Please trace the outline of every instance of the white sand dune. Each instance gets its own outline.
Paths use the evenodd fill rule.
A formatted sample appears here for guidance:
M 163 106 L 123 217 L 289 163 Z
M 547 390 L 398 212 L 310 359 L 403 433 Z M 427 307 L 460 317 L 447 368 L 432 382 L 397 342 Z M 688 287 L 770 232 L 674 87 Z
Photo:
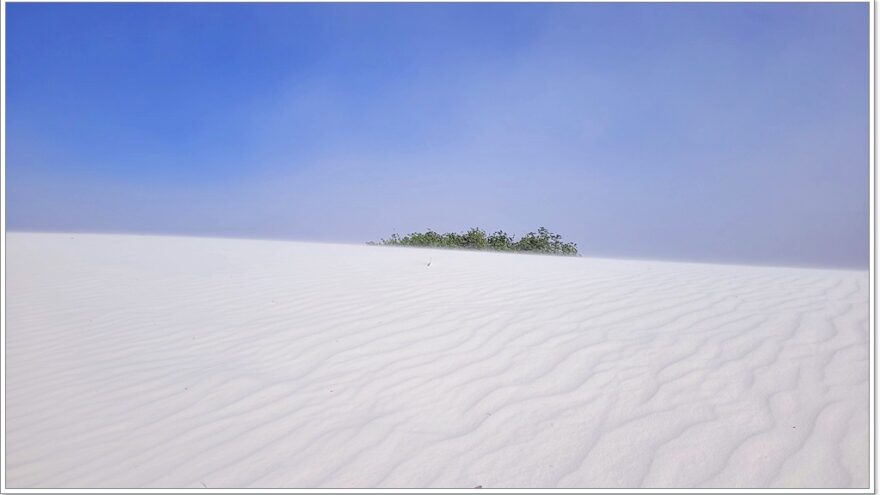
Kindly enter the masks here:
M 7 237 L 7 486 L 12 487 L 519 487 L 869 487 L 869 278 L 867 272 L 589 259 L 285 242 L 137 236 L 11 233 Z

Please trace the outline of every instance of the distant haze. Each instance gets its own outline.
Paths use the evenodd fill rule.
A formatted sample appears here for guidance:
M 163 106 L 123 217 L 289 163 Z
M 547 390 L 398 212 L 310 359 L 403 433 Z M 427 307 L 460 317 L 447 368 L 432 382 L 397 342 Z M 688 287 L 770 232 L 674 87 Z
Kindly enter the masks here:
M 418 230 L 459 231 L 474 226 L 520 234 L 545 226 L 577 244 L 585 255 L 863 268 L 868 266 L 869 138 L 868 3 L 578 4 L 7 4 L 7 226 L 11 230 L 131 232 L 362 242 Z

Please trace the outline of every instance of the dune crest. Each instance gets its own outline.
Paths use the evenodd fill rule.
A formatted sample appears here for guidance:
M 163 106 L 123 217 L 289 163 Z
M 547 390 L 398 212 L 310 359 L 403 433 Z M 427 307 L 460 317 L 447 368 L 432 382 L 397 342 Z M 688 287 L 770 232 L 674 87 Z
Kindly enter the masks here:
M 868 272 L 571 258 L 285 242 L 139 236 L 11 233 L 7 235 L 7 485 L 12 488 L 248 487 L 253 488 L 328 487 L 704 487 L 863 488 L 869 485 L 869 281 Z

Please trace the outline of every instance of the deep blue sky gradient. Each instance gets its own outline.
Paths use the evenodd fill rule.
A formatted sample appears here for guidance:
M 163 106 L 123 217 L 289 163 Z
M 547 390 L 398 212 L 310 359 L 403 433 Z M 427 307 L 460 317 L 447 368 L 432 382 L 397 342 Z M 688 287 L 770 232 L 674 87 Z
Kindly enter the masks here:
M 420 229 L 462 230 L 475 225 L 520 234 L 544 225 L 577 242 L 586 255 L 865 268 L 868 264 L 868 4 L 7 4 L 7 221 L 12 230 L 139 232 L 359 242 Z

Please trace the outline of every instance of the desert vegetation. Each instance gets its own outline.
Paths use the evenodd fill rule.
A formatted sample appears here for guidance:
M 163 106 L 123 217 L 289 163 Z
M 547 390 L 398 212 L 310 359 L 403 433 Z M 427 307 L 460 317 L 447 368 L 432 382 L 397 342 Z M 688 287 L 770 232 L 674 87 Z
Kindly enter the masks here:
M 404 236 L 400 236 L 395 233 L 388 239 L 382 239 L 378 242 L 368 242 L 369 245 L 381 245 L 448 248 L 538 253 L 568 256 L 578 256 L 576 243 L 563 241 L 561 235 L 550 232 L 546 227 L 540 227 L 537 232 L 529 232 L 518 239 L 500 230 L 488 235 L 483 229 L 473 228 L 463 233 L 440 233 L 430 230 L 421 233 L 417 232 Z

